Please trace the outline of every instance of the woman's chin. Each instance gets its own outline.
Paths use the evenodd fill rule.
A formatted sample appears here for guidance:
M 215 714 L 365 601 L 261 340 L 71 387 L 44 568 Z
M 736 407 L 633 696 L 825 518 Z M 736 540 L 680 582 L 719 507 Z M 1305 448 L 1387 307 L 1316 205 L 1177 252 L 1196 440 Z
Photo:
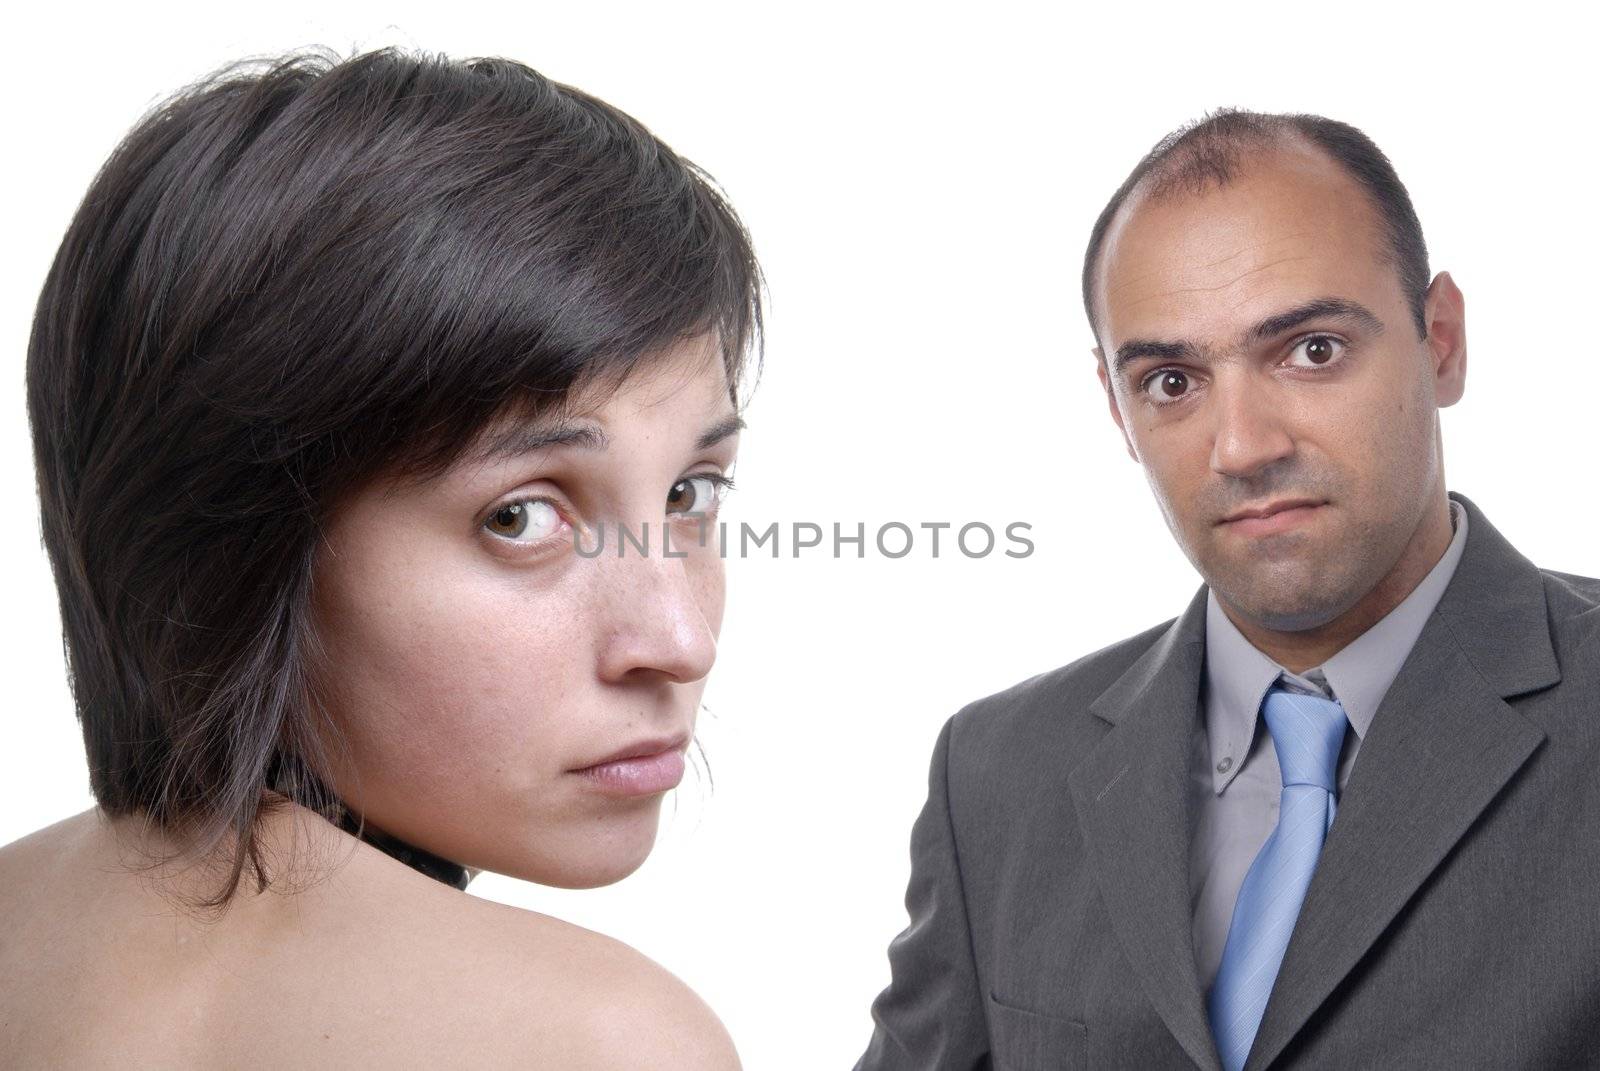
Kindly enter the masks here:
M 651 850 L 649 845 L 642 850 L 627 855 L 591 856 L 580 860 L 563 861 L 566 865 L 554 870 L 542 868 L 512 875 L 536 883 L 556 888 L 575 889 L 591 889 L 614 884 L 631 875 L 643 865 Z
M 485 870 L 551 887 L 573 889 L 597 888 L 621 881 L 640 868 L 653 850 L 659 824 L 659 807 L 651 807 L 634 814 L 607 822 L 599 829 L 588 827 L 562 839 L 567 842 L 554 852 L 542 851 L 536 855 L 504 856 L 477 865 Z

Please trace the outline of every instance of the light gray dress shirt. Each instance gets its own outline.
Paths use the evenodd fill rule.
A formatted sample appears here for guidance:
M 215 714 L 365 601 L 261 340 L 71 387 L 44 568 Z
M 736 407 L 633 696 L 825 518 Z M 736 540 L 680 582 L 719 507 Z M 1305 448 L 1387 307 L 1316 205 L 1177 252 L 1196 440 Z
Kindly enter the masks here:
M 1319 666 L 1302 674 L 1291 673 L 1253 646 L 1223 612 L 1213 592 L 1208 595 L 1202 701 L 1205 721 L 1196 723 L 1191 760 L 1191 813 L 1195 822 L 1189 857 L 1190 895 L 1195 960 L 1202 988 L 1209 991 L 1220 964 L 1236 898 L 1251 864 L 1276 825 L 1283 778 L 1269 731 L 1257 731 L 1260 707 L 1268 690 L 1281 679 L 1284 688 L 1339 700 L 1354 731 L 1347 732 L 1339 760 L 1337 785 L 1341 793 L 1374 715 L 1456 570 L 1467 538 L 1467 512 L 1451 500 L 1453 539 L 1437 564 L 1394 610 Z

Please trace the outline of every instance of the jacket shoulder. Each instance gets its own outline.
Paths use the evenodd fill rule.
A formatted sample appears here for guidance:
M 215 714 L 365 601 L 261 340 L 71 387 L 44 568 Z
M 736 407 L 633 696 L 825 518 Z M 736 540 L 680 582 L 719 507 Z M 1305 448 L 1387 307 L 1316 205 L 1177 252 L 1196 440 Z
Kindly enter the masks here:
M 1174 618 L 1086 655 L 1066 665 L 1033 676 L 1000 691 L 968 703 L 951 719 L 952 747 L 958 739 L 963 747 L 982 740 L 997 744 L 1002 738 L 1032 740 L 1036 730 L 1087 714 L 1087 706 L 1118 679 L 1174 625 Z
M 1592 612 L 1600 608 L 1600 578 L 1588 577 L 1541 568 L 1547 600 L 1554 615 L 1559 616 Z
M 1565 664 L 1571 665 L 1574 659 L 1585 659 L 1600 647 L 1600 579 L 1544 569 L 1540 569 L 1545 592 L 1547 615 L 1559 654 Z

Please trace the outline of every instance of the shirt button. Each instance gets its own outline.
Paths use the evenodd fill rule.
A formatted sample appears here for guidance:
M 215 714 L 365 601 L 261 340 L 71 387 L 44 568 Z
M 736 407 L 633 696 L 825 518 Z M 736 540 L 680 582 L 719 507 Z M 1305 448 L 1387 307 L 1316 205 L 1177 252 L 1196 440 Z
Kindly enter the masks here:
M 1217 765 L 1216 769 L 1220 773 L 1226 773 L 1231 767 L 1233 763 L 1232 757 L 1228 756 L 1223 758 Z

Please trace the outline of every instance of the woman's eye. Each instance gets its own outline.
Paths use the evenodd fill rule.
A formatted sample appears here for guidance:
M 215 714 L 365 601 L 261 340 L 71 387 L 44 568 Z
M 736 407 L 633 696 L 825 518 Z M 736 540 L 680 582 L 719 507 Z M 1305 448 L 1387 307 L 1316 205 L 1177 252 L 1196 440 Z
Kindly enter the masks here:
M 1325 366 L 1341 358 L 1346 350 L 1346 344 L 1340 340 L 1329 336 L 1314 335 L 1306 338 L 1297 343 L 1291 352 L 1291 358 L 1302 353 L 1309 364 L 1295 365 L 1299 367 L 1318 367 Z
M 547 539 L 558 532 L 563 522 L 561 515 L 549 501 L 542 499 L 525 499 L 511 502 L 499 507 L 490 514 L 484 525 L 488 531 L 509 541 L 524 544 L 534 544 Z
M 672 486 L 667 499 L 667 513 L 672 514 L 711 514 L 715 512 L 727 490 L 732 487 L 732 480 L 726 477 L 706 474 L 682 478 Z
M 1180 400 L 1187 394 L 1189 385 L 1189 376 L 1183 371 L 1176 369 L 1160 369 L 1142 382 L 1141 389 L 1156 404 L 1165 404 Z

